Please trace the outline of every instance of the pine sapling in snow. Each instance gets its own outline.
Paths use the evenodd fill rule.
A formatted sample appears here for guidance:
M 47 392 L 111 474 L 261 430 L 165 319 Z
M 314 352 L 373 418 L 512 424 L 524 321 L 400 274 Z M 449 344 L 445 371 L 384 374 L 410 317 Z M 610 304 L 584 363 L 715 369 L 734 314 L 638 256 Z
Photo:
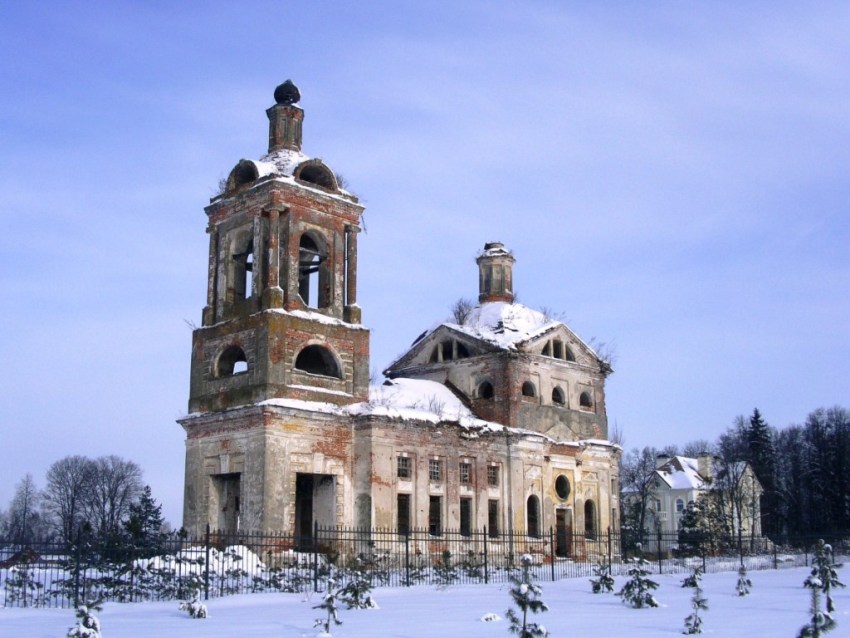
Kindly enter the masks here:
M 831 558 L 832 550 L 831 546 L 820 539 L 817 546 L 810 577 L 815 577 L 820 583 L 819 589 L 821 590 L 826 598 L 826 609 L 828 613 L 832 614 L 835 610 L 834 602 L 832 596 L 832 588 L 845 587 L 843 583 L 838 580 L 837 571 L 842 565 L 833 563 Z M 813 587 L 814 585 L 806 584 L 806 586 Z
M 326 617 L 315 619 L 313 627 L 322 627 L 322 632 L 318 636 L 321 638 L 327 638 L 331 636 L 330 631 L 331 624 L 340 625 L 343 623 L 337 618 L 338 609 L 336 597 L 336 593 L 334 589 L 335 582 L 332 578 L 328 578 L 327 583 L 327 588 L 321 604 L 314 606 L 313 609 L 321 609 L 326 611 Z
M 596 578 L 590 579 L 593 593 L 600 593 L 604 592 L 611 593 L 614 589 L 614 580 L 611 574 L 611 564 L 603 561 L 599 564 L 593 566 L 593 571 Z
M 750 588 L 752 585 L 751 581 L 748 576 L 745 566 L 742 563 L 738 571 L 738 578 L 736 586 L 736 589 L 738 596 L 747 596 L 750 592 Z
M 458 578 L 457 568 L 452 561 L 452 553 L 448 550 L 444 550 L 441 555 L 441 559 L 438 564 L 434 567 L 435 577 L 436 583 L 438 587 L 446 587 L 455 582 Z
M 77 622 L 67 633 L 68 638 L 102 638 L 100 622 L 94 612 L 100 612 L 102 608 L 100 600 L 88 602 L 86 605 L 81 605 L 77 607 L 76 612 Z
M 698 634 L 702 633 L 702 619 L 699 612 L 708 610 L 708 600 L 704 597 L 701 585 L 702 570 L 701 567 L 696 567 L 691 575 L 683 580 L 682 587 L 694 589 L 691 601 L 692 613 L 685 620 L 685 628 L 683 633 L 688 634 Z
M 540 598 L 542 591 L 540 587 L 533 583 L 530 569 L 532 562 L 531 555 L 522 555 L 521 562 L 521 577 L 511 576 L 510 580 L 513 585 L 510 592 L 514 602 L 521 612 L 521 617 L 511 608 L 507 609 L 506 616 L 510 623 L 509 631 L 521 638 L 542 638 L 550 635 L 543 625 L 528 621 L 528 612 L 535 613 L 548 611 L 548 607 Z
M 818 578 L 814 576 L 809 576 L 804 583 L 806 587 L 809 587 L 811 592 L 810 618 L 809 623 L 802 627 L 798 634 L 798 638 L 819 638 L 824 634 L 834 629 L 837 623 L 829 612 L 825 612 L 820 609 L 820 597 L 821 591 L 820 582 Z
M 338 591 L 337 594 L 340 600 L 345 603 L 348 609 L 373 609 L 378 607 L 371 595 L 371 579 L 361 560 L 358 557 L 355 569 L 351 573 L 351 577 L 347 584 Z
M 651 607 L 658 607 L 658 603 L 650 591 L 658 589 L 658 583 L 650 579 L 649 562 L 643 558 L 641 545 L 639 542 L 636 547 L 637 553 L 636 557 L 632 559 L 633 565 L 628 571 L 629 579 L 617 595 L 622 597 L 624 603 L 636 608 Z
M 201 602 L 198 589 L 192 589 L 190 598 L 181 602 L 179 606 L 179 610 L 187 612 L 191 618 L 198 619 L 202 619 L 207 617 L 207 608 L 205 604 Z
M 832 548 L 821 539 L 818 543 L 812 565 L 812 570 L 803 585 L 811 590 L 810 622 L 800 630 L 799 638 L 816 638 L 836 627 L 837 623 L 833 616 L 835 608 L 831 593 L 833 587 L 845 587 L 838 579 L 836 570 L 842 566 L 832 562 L 831 557 Z M 820 607 L 820 597 L 822 592 L 826 598 L 826 608 L 823 612 Z

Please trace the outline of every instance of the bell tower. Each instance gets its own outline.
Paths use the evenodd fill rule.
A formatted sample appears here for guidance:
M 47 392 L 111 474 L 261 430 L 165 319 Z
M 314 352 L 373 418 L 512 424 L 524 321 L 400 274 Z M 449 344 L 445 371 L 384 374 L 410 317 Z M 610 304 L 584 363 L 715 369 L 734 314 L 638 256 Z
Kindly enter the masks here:
M 369 331 L 361 325 L 361 312 L 356 300 L 357 240 L 363 208 L 356 197 L 341 188 L 332 170 L 320 160 L 308 157 L 301 151 L 303 112 L 298 88 L 289 80 L 275 89 L 275 104 L 269 108 L 269 152 L 258 160 L 240 160 L 229 174 L 223 190 L 207 207 L 209 246 L 207 298 L 201 327 L 193 332 L 189 413 L 213 412 L 274 399 L 296 399 L 344 405 L 365 400 L 368 394 L 369 356 Z

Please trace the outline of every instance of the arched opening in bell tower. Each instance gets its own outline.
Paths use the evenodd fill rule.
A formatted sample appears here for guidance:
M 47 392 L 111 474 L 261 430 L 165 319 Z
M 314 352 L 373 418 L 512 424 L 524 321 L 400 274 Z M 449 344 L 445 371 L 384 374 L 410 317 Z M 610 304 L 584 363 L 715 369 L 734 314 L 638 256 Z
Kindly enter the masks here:
M 307 306 L 315 308 L 323 308 L 330 305 L 330 278 L 327 260 L 328 254 L 323 241 L 310 233 L 304 233 L 300 239 L 299 248 L 299 258 L 298 269 L 299 275 L 298 288 L 301 299 Z

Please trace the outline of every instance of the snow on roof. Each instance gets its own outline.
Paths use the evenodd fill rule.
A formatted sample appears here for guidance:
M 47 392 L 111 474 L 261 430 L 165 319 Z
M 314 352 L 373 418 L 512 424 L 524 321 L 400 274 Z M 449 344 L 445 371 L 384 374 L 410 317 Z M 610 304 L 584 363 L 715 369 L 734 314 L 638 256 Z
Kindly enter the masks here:
M 254 163 L 260 173 L 260 177 L 267 175 L 293 176 L 296 168 L 301 164 L 312 159 L 302 152 L 288 149 L 281 149 L 265 155 L 258 161 L 254 161 Z
M 671 489 L 705 489 L 709 486 L 706 481 L 699 473 L 699 469 L 698 460 L 693 458 L 680 456 L 674 456 L 662 466 L 656 470 L 659 475 Z
M 448 323 L 444 324 L 471 336 L 493 344 L 504 349 L 516 349 L 516 345 L 540 334 L 560 324 L 560 322 L 550 319 L 540 312 L 517 303 L 499 302 L 488 302 L 474 307 L 462 325 Z
M 259 402 L 257 406 L 269 406 L 347 416 L 379 416 L 406 421 L 435 424 L 442 423 L 455 423 L 468 432 L 467 437 L 483 432 L 501 432 L 508 431 L 519 435 L 537 437 L 562 445 L 581 447 L 588 445 L 618 447 L 609 441 L 597 439 L 590 439 L 583 441 L 560 441 L 542 433 L 516 428 L 509 428 L 501 424 L 477 418 L 448 387 L 439 382 L 420 379 L 398 378 L 370 387 L 370 397 L 368 401 L 345 406 L 338 406 L 328 402 L 281 398 L 270 399 Z M 191 413 L 179 421 L 201 417 L 207 413 Z M 229 409 L 238 410 L 249 406 L 237 406 Z
M 477 418 L 450 389 L 441 383 L 434 381 L 418 379 L 399 378 L 387 381 L 381 385 L 370 387 L 370 398 L 368 402 L 352 405 L 345 409 L 349 414 L 362 415 L 377 415 L 406 420 L 416 420 L 434 423 L 447 421 L 456 422 L 462 427 L 480 430 L 484 429 L 494 431 L 504 429 L 504 426 Z

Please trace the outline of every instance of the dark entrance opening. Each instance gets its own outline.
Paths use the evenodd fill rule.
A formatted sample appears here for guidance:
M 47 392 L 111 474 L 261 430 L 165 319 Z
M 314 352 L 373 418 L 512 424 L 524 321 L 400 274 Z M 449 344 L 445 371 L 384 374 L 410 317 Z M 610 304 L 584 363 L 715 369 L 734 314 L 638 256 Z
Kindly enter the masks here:
M 569 518 L 570 512 L 565 509 L 556 509 L 556 555 L 559 557 L 566 557 L 570 555 L 571 551 L 572 530 Z
M 235 534 L 239 529 L 240 499 L 240 473 L 227 473 L 213 476 L 214 493 L 218 503 L 217 522 L 217 531 L 224 534 Z
M 298 548 L 303 551 L 307 551 L 313 548 L 313 535 L 315 526 L 330 527 L 335 524 L 335 481 L 333 475 L 298 473 L 296 477 L 295 522 L 295 541 Z

